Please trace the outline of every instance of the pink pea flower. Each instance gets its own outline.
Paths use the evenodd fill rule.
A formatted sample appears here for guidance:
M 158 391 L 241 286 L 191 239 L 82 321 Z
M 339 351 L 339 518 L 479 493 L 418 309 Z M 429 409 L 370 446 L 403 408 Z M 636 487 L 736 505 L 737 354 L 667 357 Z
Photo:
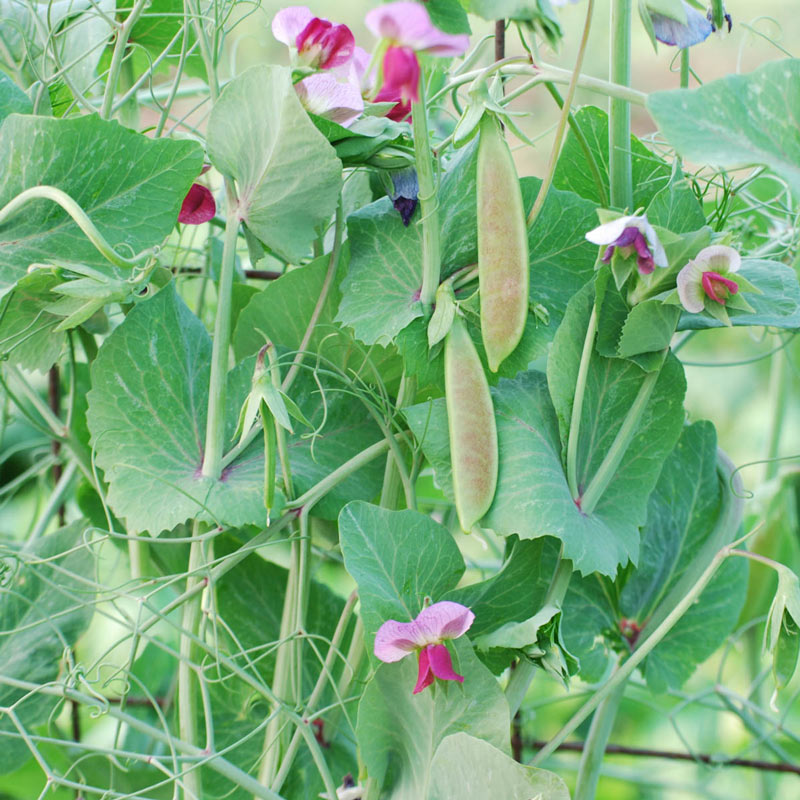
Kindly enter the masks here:
M 735 249 L 721 245 L 713 245 L 703 249 L 697 256 L 683 267 L 676 278 L 678 295 L 682 305 L 689 313 L 699 313 L 703 311 L 708 300 L 724 306 L 729 298 L 739 292 L 739 284 L 729 276 L 737 272 L 741 265 L 741 257 Z
M 419 667 L 417 681 L 412 694 L 419 693 L 432 683 L 435 677 L 463 682 L 464 677 L 454 672 L 450 654 L 443 642 L 460 637 L 470 628 L 474 619 L 474 613 L 460 603 L 441 601 L 423 609 L 412 622 L 406 623 L 390 620 L 382 624 L 375 637 L 374 652 L 377 658 L 388 663 L 396 662 L 413 652 L 417 651 Z
M 419 87 L 420 69 L 416 53 L 424 52 L 439 56 L 457 56 L 465 52 L 470 38 L 463 34 L 454 35 L 444 33 L 434 26 L 425 7 L 417 2 L 392 2 L 368 11 L 364 21 L 371 32 L 388 43 L 382 65 L 384 81 L 383 88 L 398 93 L 402 102 L 417 102 L 419 98 Z
M 307 77 L 295 84 L 295 90 L 302 104 L 309 112 L 337 123 L 347 128 L 363 113 L 364 103 L 361 87 L 361 80 L 354 63 L 351 62 L 345 65 Z
M 272 32 L 276 39 L 291 48 L 296 48 L 299 62 L 303 65 L 322 70 L 327 70 L 347 64 L 353 57 L 355 46 L 353 34 L 345 24 L 334 24 L 327 20 L 314 16 L 308 8 L 303 6 L 291 6 L 278 11 L 272 21 Z
M 194 225 L 200 225 L 212 219 L 216 213 L 216 206 L 214 198 L 209 189 L 199 183 L 193 183 L 182 204 L 178 217 L 179 223 Z
M 627 259 L 635 252 L 637 256 L 637 268 L 641 274 L 651 274 L 656 266 L 668 267 L 667 257 L 654 229 L 645 215 L 638 216 L 633 215 L 621 217 L 599 226 L 586 234 L 585 238 L 594 244 L 607 246 L 601 261 L 608 263 L 614 254 L 616 248 L 620 248 L 620 254 Z

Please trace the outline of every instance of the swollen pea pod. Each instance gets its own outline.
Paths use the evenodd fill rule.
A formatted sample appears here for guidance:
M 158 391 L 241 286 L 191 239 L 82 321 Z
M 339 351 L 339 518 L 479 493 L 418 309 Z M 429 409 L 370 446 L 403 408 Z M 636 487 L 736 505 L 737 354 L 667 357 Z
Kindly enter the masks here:
M 520 186 L 510 150 L 495 117 L 487 113 L 481 121 L 477 168 L 477 228 L 481 331 L 490 369 L 495 373 L 503 360 L 515 349 L 521 338 L 527 321 L 529 298 L 529 266 L 527 228 Z
M 445 374 L 445 387 L 455 505 L 461 527 L 466 533 L 487 512 L 494 498 L 498 469 L 498 443 L 493 405 L 486 376 L 475 347 L 462 319 L 456 315 L 445 342 L 444 354 Z

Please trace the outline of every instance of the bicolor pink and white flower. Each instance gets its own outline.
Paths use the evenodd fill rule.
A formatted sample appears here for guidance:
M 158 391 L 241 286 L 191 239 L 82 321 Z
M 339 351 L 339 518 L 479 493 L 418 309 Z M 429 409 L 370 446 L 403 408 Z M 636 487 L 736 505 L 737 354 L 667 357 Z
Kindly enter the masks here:
M 602 258 L 603 263 L 608 263 L 618 248 L 623 258 L 629 258 L 636 252 L 638 271 L 642 274 L 651 274 L 656 267 L 668 267 L 668 261 L 664 250 L 653 227 L 647 219 L 646 214 L 621 217 L 601 225 L 586 234 L 586 239 L 594 244 L 607 246 Z
M 194 183 L 184 199 L 178 217 L 178 222 L 191 225 L 199 225 L 211 220 L 216 215 L 216 204 L 212 194 L 208 188 L 198 183 Z
M 393 97 L 397 95 L 404 104 L 419 101 L 420 68 L 416 53 L 423 52 L 438 56 L 458 56 L 466 51 L 470 38 L 463 34 L 446 34 L 434 26 L 424 5 L 414 2 L 391 2 L 369 11 L 365 18 L 366 25 L 373 34 L 384 41 L 386 48 L 382 62 L 382 72 L 383 80 L 381 90 Z
M 354 36 L 346 25 L 333 23 L 328 20 L 314 16 L 310 9 L 304 6 L 290 6 L 282 9 L 276 13 L 272 21 L 272 31 L 275 38 L 296 52 L 297 60 L 300 65 L 323 70 L 327 70 L 347 64 L 352 60 L 355 48 Z
M 739 283 L 731 277 L 741 266 L 741 255 L 733 248 L 722 245 L 713 245 L 705 248 L 682 268 L 677 277 L 677 292 L 682 305 L 689 313 L 701 313 L 709 301 L 724 306 L 729 298 L 739 292 Z
M 389 663 L 396 662 L 414 652 L 418 653 L 418 677 L 412 694 L 418 694 L 433 682 L 435 678 L 463 682 L 464 678 L 453 670 L 450 653 L 444 642 L 460 637 L 470 628 L 474 620 L 474 614 L 470 609 L 456 602 L 441 601 L 423 609 L 412 622 L 388 621 L 382 624 L 375 637 L 374 653 L 379 660 Z

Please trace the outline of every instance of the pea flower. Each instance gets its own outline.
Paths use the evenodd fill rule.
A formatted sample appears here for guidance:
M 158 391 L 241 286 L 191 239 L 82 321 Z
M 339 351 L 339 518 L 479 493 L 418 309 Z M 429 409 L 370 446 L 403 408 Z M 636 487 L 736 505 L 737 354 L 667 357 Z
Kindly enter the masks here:
M 385 621 L 377 632 L 374 645 L 374 653 L 379 660 L 389 663 L 399 661 L 410 653 L 417 651 L 419 667 L 417 681 L 412 694 L 419 693 L 432 683 L 435 677 L 463 682 L 464 677 L 454 672 L 450 654 L 444 641 L 461 637 L 471 626 L 475 616 L 470 609 L 456 602 L 442 601 L 424 608 L 413 621 L 405 623 L 392 620 Z
M 697 44 L 705 40 L 713 30 L 712 24 L 703 13 L 682 0 L 681 1 L 686 17 L 686 22 L 684 23 L 659 13 L 648 10 L 656 39 L 665 44 L 683 49 Z
M 753 311 L 752 306 L 740 295 L 742 291 L 759 293 L 758 288 L 754 286 L 744 277 L 736 274 L 741 266 L 741 257 L 735 249 L 722 245 L 713 245 L 705 248 L 682 268 L 676 279 L 678 299 L 685 310 L 691 313 L 699 313 L 705 310 L 714 317 L 727 325 L 731 324 L 725 307 L 731 307 L 744 311 Z
M 434 26 L 425 7 L 417 2 L 391 2 L 369 11 L 365 18 L 366 25 L 374 35 L 384 40 L 386 47 L 382 62 L 383 84 L 381 90 L 399 97 L 403 103 L 417 102 L 419 97 L 420 68 L 416 53 L 423 52 L 438 56 L 459 56 L 468 48 L 469 36 L 462 34 L 456 35 L 444 33 Z
M 207 187 L 197 183 L 193 183 L 182 204 L 178 217 L 179 223 L 194 225 L 202 224 L 212 219 L 216 213 L 216 205 L 213 195 Z
M 353 58 L 355 47 L 355 40 L 349 28 L 343 24 L 334 24 L 327 20 L 317 17 L 305 6 L 290 6 L 282 9 L 276 13 L 272 21 L 272 32 L 276 39 L 296 51 L 298 59 L 301 65 L 317 69 L 326 70 L 346 64 Z
M 656 266 L 668 267 L 666 254 L 652 225 L 648 221 L 645 214 L 640 216 L 634 215 L 621 217 L 601 225 L 586 234 L 585 238 L 596 245 L 608 245 L 601 260 L 608 264 L 618 247 L 622 257 L 627 259 L 635 252 L 637 256 L 637 269 L 642 274 L 651 274 Z

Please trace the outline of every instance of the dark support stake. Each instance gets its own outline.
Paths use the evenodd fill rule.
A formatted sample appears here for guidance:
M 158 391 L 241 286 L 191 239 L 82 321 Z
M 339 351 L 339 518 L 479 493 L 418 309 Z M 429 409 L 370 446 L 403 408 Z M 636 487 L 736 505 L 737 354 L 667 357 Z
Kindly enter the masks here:
M 60 417 L 60 371 L 57 364 L 49 369 L 48 380 L 48 396 L 50 408 L 56 417 Z M 53 478 L 56 485 L 61 477 L 63 469 L 62 465 L 58 459 L 61 447 L 61 443 L 55 438 L 51 445 L 52 452 L 56 460 L 53 466 Z M 59 525 L 64 527 L 65 521 L 65 510 L 63 504 L 59 506 L 58 513 Z
M 495 24 L 494 42 L 495 46 L 494 53 L 495 57 L 495 61 L 501 61 L 505 56 L 505 19 L 498 19 Z

